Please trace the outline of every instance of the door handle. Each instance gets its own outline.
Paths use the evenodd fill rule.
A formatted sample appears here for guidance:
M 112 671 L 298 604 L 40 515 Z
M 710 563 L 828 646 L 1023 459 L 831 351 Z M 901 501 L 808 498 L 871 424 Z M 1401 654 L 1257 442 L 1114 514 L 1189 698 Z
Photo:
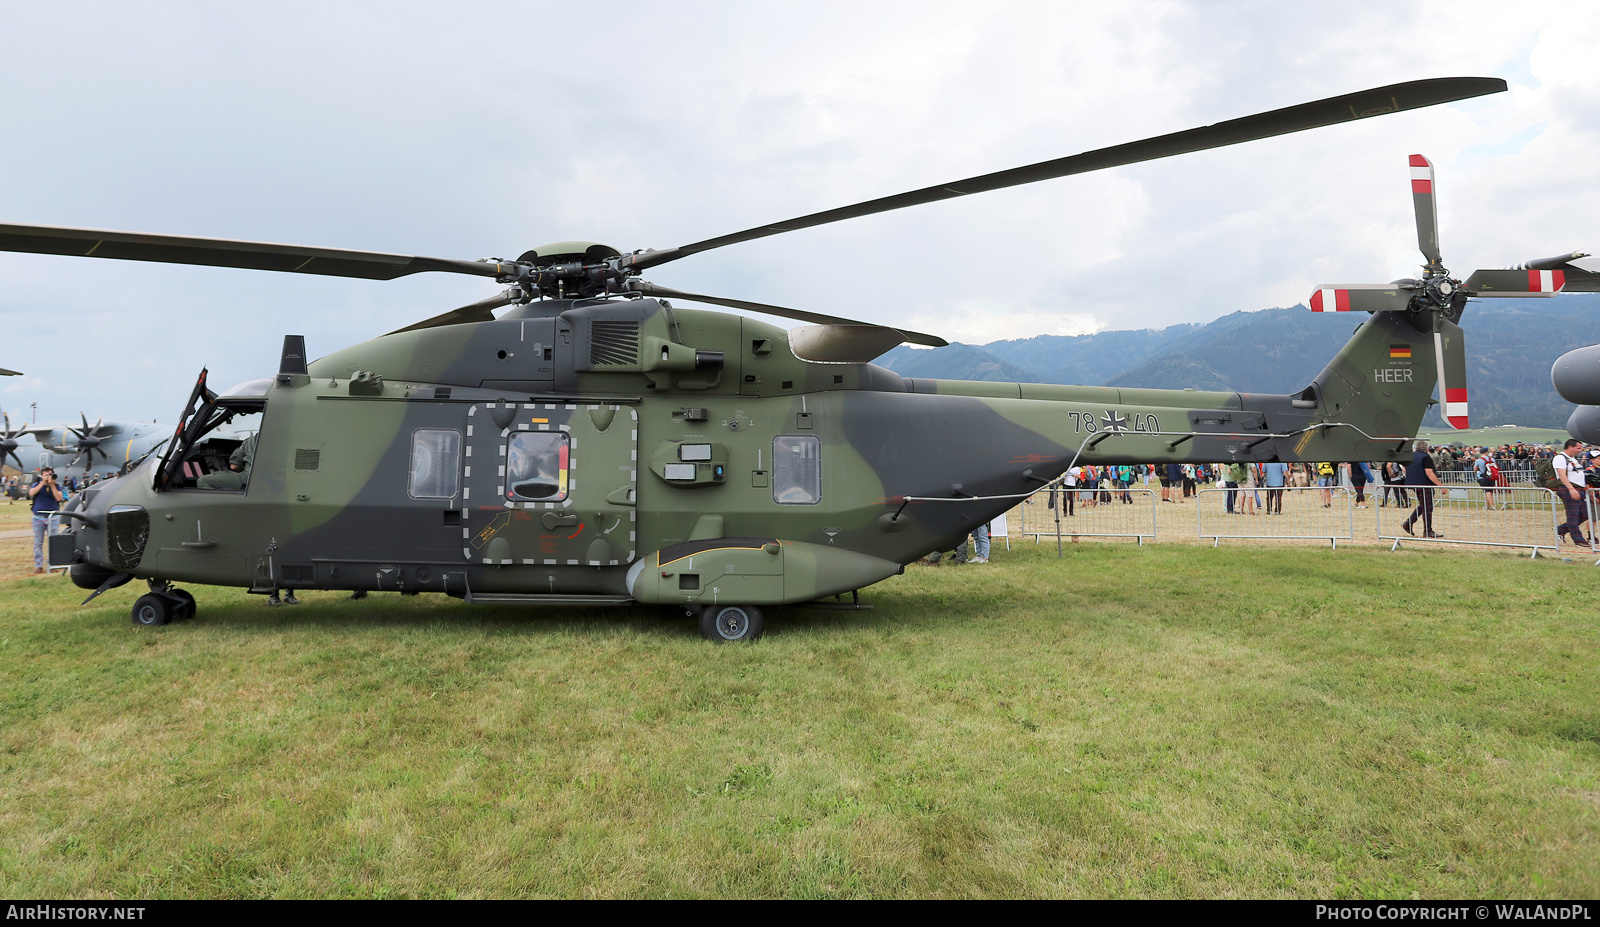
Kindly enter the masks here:
M 579 520 L 577 515 L 567 514 L 560 514 L 548 510 L 542 517 L 542 523 L 547 530 L 553 530 L 559 527 L 570 527 L 578 524 Z

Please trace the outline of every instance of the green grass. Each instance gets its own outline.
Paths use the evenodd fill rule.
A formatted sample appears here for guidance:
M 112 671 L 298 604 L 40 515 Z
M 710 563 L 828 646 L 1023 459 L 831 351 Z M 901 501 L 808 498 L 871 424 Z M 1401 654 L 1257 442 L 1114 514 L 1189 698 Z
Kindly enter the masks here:
M 1065 560 L 1028 543 L 984 566 L 919 568 L 869 591 L 873 612 L 772 611 L 767 639 L 743 646 L 712 646 L 667 611 L 524 611 L 427 598 L 310 596 L 304 606 L 271 610 L 237 591 L 196 588 L 200 618 L 155 630 L 130 627 L 131 585 L 84 609 L 59 579 L 0 584 L 0 892 L 7 896 L 348 897 L 657 896 L 1594 897 L 1600 889 L 1600 715 L 1592 566 L 1496 553 L 1070 545 Z

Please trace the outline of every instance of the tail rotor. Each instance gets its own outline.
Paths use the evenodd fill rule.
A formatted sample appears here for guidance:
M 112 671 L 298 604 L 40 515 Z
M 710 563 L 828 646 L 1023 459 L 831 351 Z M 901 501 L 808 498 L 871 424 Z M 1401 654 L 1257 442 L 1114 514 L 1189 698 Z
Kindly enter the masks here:
M 1470 426 L 1464 334 L 1458 323 L 1469 298 L 1550 297 L 1562 291 L 1572 271 L 1600 281 L 1600 274 L 1574 267 L 1571 262 L 1588 255 L 1577 253 L 1534 261 L 1505 270 L 1477 270 L 1464 282 L 1452 276 L 1443 263 L 1439 240 L 1434 165 L 1421 154 L 1408 157 L 1418 246 L 1425 261 L 1421 278 L 1400 280 L 1384 285 L 1360 284 L 1321 285 L 1310 299 L 1311 311 L 1404 312 L 1420 343 L 1431 341 L 1443 418 L 1451 427 L 1462 431 Z

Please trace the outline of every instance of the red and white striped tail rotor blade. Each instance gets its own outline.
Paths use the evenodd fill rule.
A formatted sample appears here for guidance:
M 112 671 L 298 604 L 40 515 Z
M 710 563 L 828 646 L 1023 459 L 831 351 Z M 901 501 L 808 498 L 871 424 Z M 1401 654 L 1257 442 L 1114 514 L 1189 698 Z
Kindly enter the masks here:
M 1430 161 L 1420 154 L 1412 154 L 1410 158 L 1410 172 L 1419 247 L 1431 268 L 1442 266 L 1438 238 L 1438 224 L 1436 202 L 1434 194 L 1434 171 Z
M 1370 312 L 1407 310 L 1411 297 L 1410 292 L 1390 284 L 1378 285 L 1322 285 L 1314 292 L 1308 304 L 1312 312 L 1330 312 L 1363 311 Z
M 1505 298 L 1512 297 L 1549 297 L 1561 292 L 1567 281 L 1566 273 L 1562 270 L 1513 269 L 1509 270 L 1479 270 L 1470 275 L 1463 285 L 1470 295 L 1477 297 Z
M 1439 392 L 1442 403 L 1442 417 L 1453 429 L 1462 430 L 1469 428 L 1468 395 L 1466 376 L 1466 364 L 1463 332 L 1460 326 L 1441 318 L 1439 329 L 1434 335 L 1435 354 L 1438 371 Z

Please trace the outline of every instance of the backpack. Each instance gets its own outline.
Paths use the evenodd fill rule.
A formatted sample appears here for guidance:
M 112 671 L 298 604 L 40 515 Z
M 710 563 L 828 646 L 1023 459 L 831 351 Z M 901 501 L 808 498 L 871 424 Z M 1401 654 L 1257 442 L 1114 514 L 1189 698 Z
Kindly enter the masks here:
M 1536 482 L 1543 487 L 1554 490 L 1565 488 L 1556 476 L 1553 464 L 1553 457 L 1541 457 L 1536 460 L 1534 469 Z
M 1498 481 L 1501 475 L 1500 470 L 1494 460 L 1487 461 L 1486 474 L 1489 479 L 1494 481 Z

